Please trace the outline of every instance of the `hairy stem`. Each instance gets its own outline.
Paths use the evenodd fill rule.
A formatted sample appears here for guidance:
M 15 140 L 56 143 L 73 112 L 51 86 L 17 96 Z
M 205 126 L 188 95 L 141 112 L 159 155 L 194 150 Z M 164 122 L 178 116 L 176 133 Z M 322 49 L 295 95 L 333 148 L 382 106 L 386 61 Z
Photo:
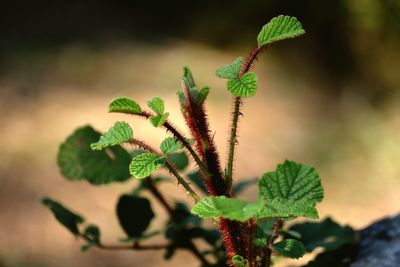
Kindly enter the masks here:
M 241 97 L 234 97 L 233 111 L 232 116 L 232 122 L 230 134 L 229 143 L 228 161 L 227 163 L 225 180 L 228 187 L 228 194 L 230 191 L 232 186 L 233 174 L 233 163 L 234 159 L 235 147 L 237 143 L 237 131 L 238 125 L 239 115 L 241 115 L 240 109 L 242 101 L 241 102 Z M 258 47 L 251 51 L 247 57 L 247 59 L 242 66 L 239 74 L 239 78 L 249 71 L 252 67 L 257 58 L 258 54 L 263 50 Z
M 257 225 L 254 219 L 250 219 L 248 222 L 248 224 L 249 234 L 248 232 L 249 238 L 248 245 L 249 245 L 247 258 L 249 265 L 249 267 L 256 267 L 256 260 L 254 254 L 254 244 L 255 230 Z
M 167 159 L 166 163 L 165 164 L 169 171 L 174 175 L 178 182 L 178 184 L 181 184 L 185 189 L 190 197 L 192 197 L 196 204 L 200 200 L 199 196 L 198 196 L 186 181 L 181 177 L 176 169 L 176 167 Z M 164 156 L 162 154 L 155 149 L 148 145 L 143 141 L 134 138 L 129 142 L 133 145 L 135 145 L 149 152 L 156 154 L 160 156 Z
M 182 143 L 182 144 L 192 157 L 201 170 L 201 171 L 207 175 L 209 175 L 208 169 L 204 162 L 203 162 L 191 146 L 187 140 L 184 136 L 170 121 L 166 120 L 162 126 L 173 135 L 176 139 Z M 151 118 L 149 117 L 153 115 L 148 111 L 144 111 L 139 114 L 137 114 L 137 115 L 146 119 Z
M 274 223 L 274 224 L 270 238 L 266 247 L 265 248 L 264 256 L 263 258 L 262 267 L 268 267 L 271 265 L 272 247 L 273 244 L 276 239 L 279 235 L 279 232 L 283 225 L 283 221 L 279 219 L 277 219 Z
M 234 110 L 232 114 L 232 125 L 230 134 L 229 145 L 229 151 L 228 160 L 225 179 L 227 184 L 228 192 L 230 192 L 232 186 L 233 172 L 233 162 L 234 158 L 235 146 L 237 143 L 237 130 L 239 115 L 240 115 L 241 97 L 235 97 L 234 100 Z

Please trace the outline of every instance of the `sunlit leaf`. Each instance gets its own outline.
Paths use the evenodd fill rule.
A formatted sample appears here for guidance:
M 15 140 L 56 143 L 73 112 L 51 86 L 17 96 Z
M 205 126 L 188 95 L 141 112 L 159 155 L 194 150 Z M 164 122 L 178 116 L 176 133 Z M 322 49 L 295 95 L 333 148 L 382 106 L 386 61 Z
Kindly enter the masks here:
M 113 99 L 109 105 L 109 112 L 116 112 L 130 114 L 140 114 L 142 111 L 140 106 L 136 102 L 129 98 L 125 97 L 120 97 L 122 98 Z
M 122 144 L 126 142 L 130 142 L 132 140 L 133 136 L 133 132 L 131 128 L 128 123 L 124 122 L 116 122 L 112 128 L 111 128 L 105 133 L 101 136 L 98 142 L 91 144 L 91 148 L 94 150 L 101 150 L 107 147 Z
M 294 38 L 299 36 L 305 33 L 304 29 L 302 27 L 301 23 L 294 17 L 281 15 L 274 18 L 269 22 L 265 25 L 264 25 L 259 34 L 257 38 L 258 46 L 261 47 L 272 43 L 278 41 L 290 38 Z

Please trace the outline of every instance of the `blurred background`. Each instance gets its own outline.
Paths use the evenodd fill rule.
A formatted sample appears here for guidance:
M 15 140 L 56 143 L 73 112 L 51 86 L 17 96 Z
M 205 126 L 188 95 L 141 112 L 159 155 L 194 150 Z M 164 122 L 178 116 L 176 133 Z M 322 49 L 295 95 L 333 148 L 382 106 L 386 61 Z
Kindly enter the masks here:
M 8 267 L 25 266 L 57 267 L 78 266 L 197 266 L 196 260 L 183 251 L 170 262 L 162 262 L 162 252 L 112 252 L 95 250 L 82 254 L 77 241 L 55 221 L 49 211 L 39 203 L 43 196 L 53 197 L 100 226 L 105 242 L 112 243 L 124 235 L 115 217 L 114 208 L 119 195 L 130 190 L 135 184 L 134 179 L 122 184 L 95 187 L 83 182 L 68 182 L 59 174 L 56 159 L 59 144 L 77 127 L 88 124 L 103 132 L 117 120 L 129 120 L 137 136 L 141 136 L 155 145 L 166 136 L 164 130 L 155 130 L 148 122 L 107 113 L 107 105 L 113 97 L 129 95 L 143 105 L 156 94 L 164 98 L 172 121 L 187 134 L 174 93 L 179 90 L 183 65 L 190 66 L 199 85 L 207 85 L 212 88 L 207 105 L 210 121 L 222 158 L 226 158 L 231 98 L 224 81 L 215 77 L 214 72 L 220 66 L 230 63 L 238 56 L 245 56 L 256 43 L 257 32 L 273 17 L 280 14 L 296 16 L 304 24 L 307 34 L 303 37 L 277 44 L 260 56 L 255 71 L 259 78 L 258 96 L 245 100 L 239 131 L 239 147 L 236 159 L 235 178 L 239 180 L 259 176 L 287 158 L 314 165 L 321 175 L 326 192 L 324 201 L 319 206 L 321 217 L 330 216 L 341 223 L 361 228 L 381 217 L 399 213 L 400 199 L 400 2 L 396 0 L 279 1 L 275 0 L 227 1 L 107 1 L 2 1 L 0 7 L 0 147 L 2 154 L 0 165 L 0 266 Z M 166 184 L 161 188 L 170 194 L 168 199 L 188 199 L 175 184 Z M 150 226 L 155 229 L 165 217 L 162 209 L 154 204 L 161 217 Z M 241 198 L 254 199 L 255 187 L 246 191 Z

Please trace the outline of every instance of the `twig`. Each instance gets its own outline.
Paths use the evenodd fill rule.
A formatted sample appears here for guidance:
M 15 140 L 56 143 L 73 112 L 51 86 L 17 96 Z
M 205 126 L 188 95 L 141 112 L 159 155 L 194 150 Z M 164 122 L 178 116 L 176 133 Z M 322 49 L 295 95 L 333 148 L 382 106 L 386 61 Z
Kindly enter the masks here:
M 265 267 L 269 267 L 271 263 L 272 247 L 273 244 L 279 234 L 279 232 L 283 225 L 283 221 L 279 219 L 277 219 L 274 223 L 274 225 L 272 231 L 271 236 L 265 249 L 262 265 L 260 266 Z
M 178 182 L 178 184 L 180 184 L 184 187 L 188 194 L 188 195 L 192 197 L 196 204 L 200 200 L 199 196 L 198 196 L 186 181 L 181 177 L 173 164 L 167 159 L 166 163 L 165 164 L 166 166 L 169 170 L 176 178 Z M 162 154 L 155 149 L 145 143 L 145 142 L 138 139 L 133 138 L 130 142 L 133 145 L 135 145 L 149 152 L 162 156 Z
M 174 137 L 179 141 L 180 141 L 195 161 L 196 163 L 204 174 L 208 176 L 209 172 L 207 167 L 194 150 L 189 143 L 182 133 L 169 121 L 167 119 L 162 126 L 170 132 L 171 132 Z M 146 111 L 142 111 L 141 113 L 137 115 L 146 119 L 149 119 L 152 115 L 150 112 Z
M 226 175 L 225 179 L 228 187 L 228 194 L 230 191 L 232 186 L 233 174 L 233 163 L 234 159 L 235 147 L 237 143 L 237 131 L 239 116 L 241 114 L 240 109 L 242 101 L 241 102 L 241 97 L 234 97 L 234 104 L 232 116 L 232 122 L 230 135 L 229 142 L 229 152 L 227 165 L 226 170 Z M 243 65 L 239 74 L 239 78 L 249 71 L 253 65 L 258 55 L 263 49 L 257 47 L 251 51 L 247 58 L 248 58 L 244 66 Z

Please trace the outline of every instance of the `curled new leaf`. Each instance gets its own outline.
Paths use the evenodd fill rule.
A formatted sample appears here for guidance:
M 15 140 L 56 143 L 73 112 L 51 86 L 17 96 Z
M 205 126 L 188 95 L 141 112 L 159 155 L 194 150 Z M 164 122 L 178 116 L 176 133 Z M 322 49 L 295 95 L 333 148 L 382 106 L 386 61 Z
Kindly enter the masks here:
M 264 25 L 257 38 L 258 46 L 261 47 L 274 42 L 290 38 L 294 38 L 301 35 L 305 33 L 304 29 L 302 27 L 301 23 L 294 17 L 281 15 L 274 18 L 269 22 L 265 25 Z
M 305 249 L 302 243 L 297 240 L 293 239 L 285 239 L 275 244 L 274 243 L 272 247 L 274 251 L 283 256 L 295 259 L 301 258 L 305 253 Z
M 135 177 L 139 179 L 142 179 L 148 177 L 149 175 L 163 166 L 165 162 L 165 158 L 159 156 L 159 155 L 152 153 L 144 153 L 135 157 L 132 161 L 129 167 L 130 173 Z
M 260 209 L 259 203 L 248 203 L 244 201 L 237 199 L 232 198 L 228 198 L 224 196 L 214 196 L 212 197 L 207 197 L 203 199 L 195 205 L 193 206 L 191 211 L 192 213 L 204 218 L 214 218 L 223 217 L 228 219 L 233 220 L 244 222 L 253 217 L 257 214 Z
M 43 204 L 49 208 L 52 212 L 57 221 L 67 228 L 69 231 L 75 235 L 79 235 L 80 233 L 79 229 L 78 228 L 78 224 L 82 223 L 84 220 L 81 216 L 75 213 L 74 213 L 59 203 L 49 198 L 44 198 L 42 201 Z
M 160 147 L 161 151 L 165 154 L 169 154 L 178 150 L 182 148 L 183 146 L 181 142 L 176 140 L 174 137 L 169 137 L 165 139 L 164 139 L 160 145 Z
M 94 150 L 100 150 L 110 146 L 113 146 L 125 143 L 126 142 L 130 142 L 133 136 L 133 132 L 131 128 L 128 123 L 124 122 L 116 122 L 112 128 L 111 128 L 105 133 L 101 136 L 98 142 L 91 144 L 91 148 Z
M 238 57 L 233 63 L 219 68 L 216 72 L 216 76 L 227 79 L 237 79 L 239 74 L 243 59 L 242 57 Z
M 142 112 L 141 107 L 134 101 L 129 98 L 125 97 L 121 97 L 113 100 L 112 101 L 109 105 L 109 112 L 116 112 L 130 114 L 138 114 Z
M 151 207 L 150 203 L 147 199 L 139 197 L 127 195 L 122 195 L 119 199 L 116 210 L 117 210 L 117 215 L 121 226 L 127 235 L 131 238 L 138 238 L 142 236 L 144 231 L 147 229 L 150 223 L 154 216 L 154 213 Z
M 248 97 L 252 96 L 256 93 L 257 87 L 257 78 L 255 74 L 251 72 L 247 72 L 239 79 L 233 79 L 228 81 L 227 86 L 228 90 L 235 96 L 240 97 Z
M 154 111 L 157 115 L 162 116 L 164 113 L 164 101 L 159 97 L 155 97 L 148 101 L 148 107 Z

